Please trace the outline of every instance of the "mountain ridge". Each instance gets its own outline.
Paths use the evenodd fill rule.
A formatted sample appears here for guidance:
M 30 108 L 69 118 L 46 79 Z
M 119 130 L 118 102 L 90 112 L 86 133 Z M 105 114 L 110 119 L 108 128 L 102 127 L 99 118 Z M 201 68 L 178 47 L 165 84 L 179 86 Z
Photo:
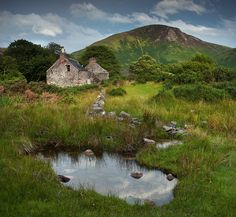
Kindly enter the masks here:
M 183 32 L 178 28 L 164 25 L 154 24 L 156 25 L 151 25 L 139 27 L 125 32 L 117 33 L 106 38 L 96 42 L 89 46 L 105 45 L 113 49 L 118 60 L 125 69 L 131 62 L 136 60 L 144 54 L 148 54 L 160 62 L 165 64 L 170 63 L 174 63 L 188 60 L 193 57 L 197 53 L 203 53 L 208 55 L 216 61 L 220 65 L 230 67 L 236 67 L 236 49 L 225 46 L 212 43 L 204 41 L 198 38 Z M 83 52 L 83 50 L 72 53 L 72 56 L 79 59 Z

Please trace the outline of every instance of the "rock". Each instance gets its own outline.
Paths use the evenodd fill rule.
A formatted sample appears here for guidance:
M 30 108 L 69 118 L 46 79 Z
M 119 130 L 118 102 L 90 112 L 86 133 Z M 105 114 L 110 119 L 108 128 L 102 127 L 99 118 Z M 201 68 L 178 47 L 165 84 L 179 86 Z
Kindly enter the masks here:
M 124 121 L 124 118 L 122 117 L 118 117 L 117 120 L 120 121 Z
M 62 175 L 58 175 L 59 180 L 64 183 L 66 183 L 70 181 L 70 178 L 67 177 Z
M 149 199 L 145 199 L 144 202 L 144 204 L 146 204 L 150 206 L 155 206 L 156 205 L 155 202 Z
M 143 138 L 143 141 L 145 145 L 152 145 L 156 143 L 156 141 L 146 138 Z
M 175 128 L 177 126 L 177 122 L 175 121 L 171 121 L 170 126 L 171 124 L 171 127 Z
M 116 113 L 114 112 L 108 112 L 107 115 L 109 117 L 116 117 Z
M 0 95 L 2 95 L 3 94 L 5 90 L 4 86 L 0 85 Z
M 97 104 L 101 106 L 104 106 L 105 102 L 103 100 L 99 100 L 95 102 L 97 103 Z
M 164 125 L 163 128 L 166 132 L 168 132 L 174 129 L 173 128 L 173 127 L 168 126 Z
M 186 133 L 186 131 L 182 129 L 177 129 L 176 132 L 176 134 L 185 135 Z
M 139 125 L 141 125 L 141 121 L 140 120 L 136 118 L 132 118 L 131 123 L 138 126 Z
M 98 112 L 96 113 L 103 112 L 104 111 L 102 107 L 98 106 L 93 106 L 92 109 L 93 111 Z
M 129 123 L 129 127 L 133 128 L 137 128 L 135 127 L 137 126 L 131 123 L 130 125 Z
M 89 157 L 94 156 L 94 152 L 90 149 L 87 149 L 84 153 L 85 155 Z
M 130 119 L 131 117 L 132 116 L 128 113 L 123 111 L 121 111 L 119 115 L 119 117 L 121 117 L 125 119 Z
M 143 173 L 139 172 L 134 172 L 130 174 L 131 176 L 132 177 L 136 179 L 140 179 L 143 175 Z
M 168 174 L 166 177 L 168 181 L 171 181 L 176 178 L 171 174 Z
M 174 145 L 179 145 L 184 144 L 180 141 L 176 140 L 169 140 L 171 141 L 166 141 L 159 143 L 156 144 L 156 147 L 159 148 L 164 148 L 164 149 Z
M 125 153 L 129 153 L 129 154 L 134 152 L 135 150 L 136 149 L 132 146 L 134 145 L 128 144 L 125 150 L 124 151 Z

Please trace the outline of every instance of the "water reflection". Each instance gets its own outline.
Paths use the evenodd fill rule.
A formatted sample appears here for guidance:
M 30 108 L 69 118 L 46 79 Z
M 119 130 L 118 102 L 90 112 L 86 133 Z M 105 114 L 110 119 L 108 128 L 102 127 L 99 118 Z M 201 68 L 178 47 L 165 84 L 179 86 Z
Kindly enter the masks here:
M 173 199 L 173 190 L 177 183 L 177 179 L 170 181 L 167 180 L 165 175 L 162 171 L 154 169 L 148 169 L 139 165 L 134 159 L 126 159 L 117 154 L 111 154 L 105 153 L 99 157 L 88 157 L 82 154 L 77 155 L 68 153 L 60 153 L 56 154 L 39 154 L 39 157 L 43 159 L 51 162 L 52 166 L 56 173 L 70 177 L 71 181 L 65 184 L 66 185 L 76 189 L 80 188 L 82 186 L 86 188 L 91 188 L 104 195 L 115 195 L 123 199 L 132 204 L 137 203 L 143 204 L 145 200 L 153 201 L 156 205 L 163 205 L 169 202 Z M 143 177 L 139 179 L 134 179 L 129 175 L 133 172 L 143 172 Z

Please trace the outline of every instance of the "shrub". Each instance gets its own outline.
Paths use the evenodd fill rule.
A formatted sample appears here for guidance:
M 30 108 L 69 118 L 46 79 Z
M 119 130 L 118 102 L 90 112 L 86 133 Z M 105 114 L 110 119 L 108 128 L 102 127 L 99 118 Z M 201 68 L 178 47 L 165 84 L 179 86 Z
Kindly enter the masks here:
M 173 90 L 173 92 L 176 98 L 182 98 L 186 100 L 193 101 L 198 101 L 202 100 L 208 102 L 212 102 L 216 101 L 221 100 L 227 95 L 225 91 L 223 90 L 217 89 L 210 86 L 199 84 L 195 84 L 197 85 L 184 85 L 176 87 Z
M 157 95 L 153 97 L 153 100 L 157 102 L 166 102 L 166 101 L 170 102 L 174 100 L 174 97 L 172 91 L 168 90 L 164 88 L 163 89 L 159 91 Z
M 229 82 L 225 82 L 217 83 L 212 85 L 213 87 L 218 89 L 225 90 L 229 95 L 232 99 L 236 100 L 236 79 L 235 81 Z
M 123 96 L 127 93 L 124 89 L 120 88 L 115 88 L 117 89 L 113 89 L 107 93 L 110 95 L 113 96 Z

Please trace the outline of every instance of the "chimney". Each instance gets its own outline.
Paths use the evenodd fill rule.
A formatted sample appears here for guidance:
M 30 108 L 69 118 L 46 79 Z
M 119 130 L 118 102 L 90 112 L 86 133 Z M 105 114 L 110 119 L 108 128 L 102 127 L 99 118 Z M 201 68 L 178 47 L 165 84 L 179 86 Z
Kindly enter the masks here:
M 89 60 L 89 64 L 95 64 L 96 62 L 96 58 L 95 57 L 91 57 Z
M 63 47 L 61 47 L 60 58 L 60 62 L 63 63 L 65 59 L 65 48 Z

